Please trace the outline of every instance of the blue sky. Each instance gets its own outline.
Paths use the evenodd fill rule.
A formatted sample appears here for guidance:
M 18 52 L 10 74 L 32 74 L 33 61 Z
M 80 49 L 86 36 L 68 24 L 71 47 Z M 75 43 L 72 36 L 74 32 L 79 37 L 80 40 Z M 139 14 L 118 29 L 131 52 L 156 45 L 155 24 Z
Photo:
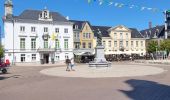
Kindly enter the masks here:
M 136 28 L 140 30 L 147 28 L 148 28 L 148 22 L 152 20 L 153 26 L 158 25 L 162 25 L 164 22 L 164 16 L 162 12 L 161 11 L 155 12 L 147 10 L 143 10 L 143 11 L 139 8 L 134 8 L 130 9 L 129 7 L 125 7 L 119 8 L 114 6 L 114 4 L 110 6 L 109 6 L 107 2 L 105 2 L 101 5 L 100 6 L 98 2 L 95 2 L 87 3 L 87 0 L 13 0 L 14 8 L 14 15 L 19 15 L 23 10 L 28 9 L 35 9 L 42 10 L 45 6 L 51 11 L 55 11 L 60 13 L 65 16 L 69 16 L 71 18 L 69 19 L 82 20 L 86 20 L 90 21 L 92 25 L 100 25 L 109 26 L 124 25 L 130 28 Z M 163 10 L 166 9 L 170 9 L 170 1 L 168 0 L 109 0 L 114 2 L 115 3 L 121 3 L 131 5 L 135 5 L 143 7 L 158 8 Z M 3 5 L 5 0 L 0 0 L 0 16 L 2 17 L 4 14 L 4 5 Z M 2 20 L 0 20 L 0 26 L 3 27 Z M 2 32 L 3 34 L 3 29 Z

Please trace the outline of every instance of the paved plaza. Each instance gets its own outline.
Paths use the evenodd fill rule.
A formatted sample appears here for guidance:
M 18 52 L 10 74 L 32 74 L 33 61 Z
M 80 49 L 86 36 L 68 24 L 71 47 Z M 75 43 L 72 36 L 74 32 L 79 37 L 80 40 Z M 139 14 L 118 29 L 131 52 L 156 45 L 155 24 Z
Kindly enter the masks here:
M 47 65 L 39 66 L 19 66 L 11 67 L 8 74 L 0 74 L 0 100 L 170 100 L 170 66 L 166 65 L 148 65 L 125 62 L 120 62 L 114 63 L 112 68 L 103 68 L 97 69 L 93 68 L 89 68 L 84 64 L 77 64 L 75 68 L 77 70 L 74 72 L 66 72 L 65 70 L 66 66 L 62 63 L 54 65 L 46 66 Z

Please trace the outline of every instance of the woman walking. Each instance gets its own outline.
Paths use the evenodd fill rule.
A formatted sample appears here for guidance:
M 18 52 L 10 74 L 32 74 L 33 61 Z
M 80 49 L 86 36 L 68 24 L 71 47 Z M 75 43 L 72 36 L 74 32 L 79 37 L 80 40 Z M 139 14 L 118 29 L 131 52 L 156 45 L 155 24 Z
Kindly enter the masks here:
M 74 71 L 76 70 L 73 69 L 74 65 L 74 60 L 75 59 L 71 58 L 71 70 Z
M 70 71 L 69 65 L 70 67 L 71 63 L 70 59 L 67 58 L 65 62 L 67 67 L 66 66 L 66 71 Z

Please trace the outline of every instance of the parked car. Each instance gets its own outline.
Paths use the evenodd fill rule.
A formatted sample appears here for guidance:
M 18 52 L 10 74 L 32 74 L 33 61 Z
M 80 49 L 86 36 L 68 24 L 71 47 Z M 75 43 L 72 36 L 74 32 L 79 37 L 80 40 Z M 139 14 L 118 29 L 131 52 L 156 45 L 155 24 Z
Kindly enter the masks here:
M 10 64 L 11 63 L 1 62 L 0 63 L 0 72 L 1 70 L 3 74 L 7 73 L 8 68 Z

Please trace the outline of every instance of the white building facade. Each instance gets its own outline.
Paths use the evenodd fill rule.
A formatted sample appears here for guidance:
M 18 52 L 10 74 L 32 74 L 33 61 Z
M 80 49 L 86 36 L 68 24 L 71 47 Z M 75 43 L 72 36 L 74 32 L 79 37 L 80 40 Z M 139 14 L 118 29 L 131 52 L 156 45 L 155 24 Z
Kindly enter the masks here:
M 41 64 L 48 63 L 54 63 L 57 61 L 61 61 L 66 59 L 67 58 L 72 58 L 73 56 L 73 24 L 66 19 L 58 13 L 56 12 L 50 12 L 46 9 L 45 9 L 41 11 L 37 10 L 26 10 L 22 12 L 19 16 L 14 16 L 6 11 L 5 10 L 6 13 L 4 21 L 4 30 L 5 36 L 3 44 L 5 49 L 5 59 L 9 59 L 11 61 L 9 62 L 20 63 L 43 63 Z M 5 1 L 5 7 L 11 7 L 10 11 L 13 7 L 12 2 L 9 0 Z

